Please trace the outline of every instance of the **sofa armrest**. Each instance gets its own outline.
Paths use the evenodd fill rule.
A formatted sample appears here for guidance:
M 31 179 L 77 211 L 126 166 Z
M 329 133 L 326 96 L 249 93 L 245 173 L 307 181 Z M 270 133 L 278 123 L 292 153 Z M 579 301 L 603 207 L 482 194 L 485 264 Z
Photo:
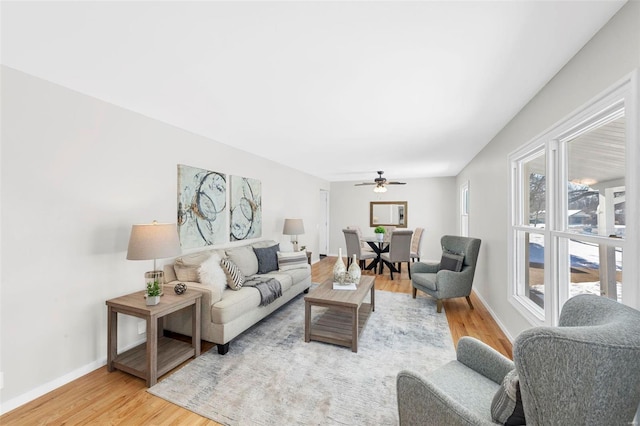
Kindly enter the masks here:
M 411 264 L 411 273 L 437 273 L 439 269 L 440 263 L 424 262 L 416 262 Z
M 197 282 L 184 282 L 187 286 L 189 288 L 197 290 L 203 293 L 202 300 L 202 308 L 208 308 L 218 302 L 222 299 L 222 292 L 217 288 Z M 174 286 L 178 283 L 183 281 L 174 280 L 174 281 L 165 284 L 165 291 L 169 291 L 173 292 Z
M 500 384 L 507 373 L 515 368 L 514 363 L 506 357 L 484 343 L 471 337 L 466 336 L 459 339 L 456 352 L 457 354 L 457 360 L 471 369 L 488 378 L 496 383 Z
M 462 425 L 466 426 L 487 425 L 491 424 L 463 405 L 450 397 L 435 384 L 427 378 L 406 370 L 398 373 L 396 381 L 399 422 L 400 426 L 437 425 L 444 425 L 451 426 Z

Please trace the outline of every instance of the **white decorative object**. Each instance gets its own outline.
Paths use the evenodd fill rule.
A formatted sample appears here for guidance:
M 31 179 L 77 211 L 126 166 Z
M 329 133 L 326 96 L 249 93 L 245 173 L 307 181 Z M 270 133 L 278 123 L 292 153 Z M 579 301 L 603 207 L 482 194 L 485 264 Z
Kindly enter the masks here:
M 384 233 L 378 233 L 377 232 L 376 237 L 378 241 L 379 242 L 383 242 L 384 240 Z
M 350 278 L 350 282 L 354 283 L 357 285 L 359 283 L 361 275 L 361 269 L 358 264 L 355 253 L 354 255 L 353 253 L 353 258 L 351 264 L 348 269 L 348 273 Z
M 345 280 L 346 271 L 346 267 L 342 259 L 342 252 L 340 247 L 339 249 L 339 255 L 333 269 L 333 280 L 338 283 L 343 284 Z
M 160 296 L 147 296 L 146 299 L 146 305 L 149 306 L 153 306 L 159 304 L 160 300 Z

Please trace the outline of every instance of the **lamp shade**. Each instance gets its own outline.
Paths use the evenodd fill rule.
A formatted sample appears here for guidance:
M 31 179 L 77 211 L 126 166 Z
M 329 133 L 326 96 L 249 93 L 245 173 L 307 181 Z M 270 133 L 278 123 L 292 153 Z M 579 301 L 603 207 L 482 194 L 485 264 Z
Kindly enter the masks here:
M 305 233 L 302 219 L 285 219 L 284 223 L 283 232 L 284 235 L 300 235 Z
M 172 257 L 180 254 L 180 246 L 176 224 L 163 224 L 155 222 L 151 224 L 133 225 L 132 228 L 128 247 L 127 256 L 127 260 L 147 260 Z

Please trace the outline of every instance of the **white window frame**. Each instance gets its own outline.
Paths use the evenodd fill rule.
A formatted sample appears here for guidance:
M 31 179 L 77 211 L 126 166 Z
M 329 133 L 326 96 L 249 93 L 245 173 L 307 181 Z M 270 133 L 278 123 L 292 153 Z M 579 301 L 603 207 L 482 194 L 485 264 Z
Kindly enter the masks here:
M 610 246 L 623 247 L 622 303 L 640 310 L 640 255 L 639 251 L 640 231 L 640 167 L 636 167 L 640 159 L 640 92 L 638 88 L 638 69 L 548 130 L 509 155 L 510 178 L 508 240 L 508 261 L 509 275 L 508 300 L 533 325 L 557 325 L 561 308 L 568 298 L 568 289 L 567 277 L 561 277 L 558 271 L 565 270 L 569 251 L 565 242 L 569 239 L 578 239 Z M 626 167 L 625 176 L 626 198 L 626 221 L 625 238 L 615 240 L 605 236 L 578 235 L 565 229 L 566 219 L 566 191 L 560 190 L 566 172 L 564 163 L 566 141 L 596 126 L 622 104 L 626 121 Z M 523 283 L 517 275 L 522 268 L 516 255 L 518 250 L 517 239 L 520 231 L 544 234 L 544 264 L 545 300 L 544 310 L 523 294 Z M 546 209 L 544 230 L 521 223 L 523 203 L 521 164 L 539 153 L 543 149 L 546 156 Z
M 469 182 L 467 179 L 460 187 L 460 235 L 469 237 L 469 199 L 470 195 L 469 190 Z

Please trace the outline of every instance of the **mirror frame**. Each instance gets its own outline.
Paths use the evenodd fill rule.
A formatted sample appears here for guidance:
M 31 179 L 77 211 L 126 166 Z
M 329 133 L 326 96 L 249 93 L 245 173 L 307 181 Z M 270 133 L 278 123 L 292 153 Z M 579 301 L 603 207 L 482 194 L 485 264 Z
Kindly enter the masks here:
M 370 201 L 370 227 L 383 226 L 394 226 L 400 228 L 407 228 L 408 220 L 408 201 Z M 382 223 L 378 223 L 374 224 L 373 221 L 374 216 L 373 214 L 374 206 L 377 205 L 400 205 L 404 206 L 404 224 Z

